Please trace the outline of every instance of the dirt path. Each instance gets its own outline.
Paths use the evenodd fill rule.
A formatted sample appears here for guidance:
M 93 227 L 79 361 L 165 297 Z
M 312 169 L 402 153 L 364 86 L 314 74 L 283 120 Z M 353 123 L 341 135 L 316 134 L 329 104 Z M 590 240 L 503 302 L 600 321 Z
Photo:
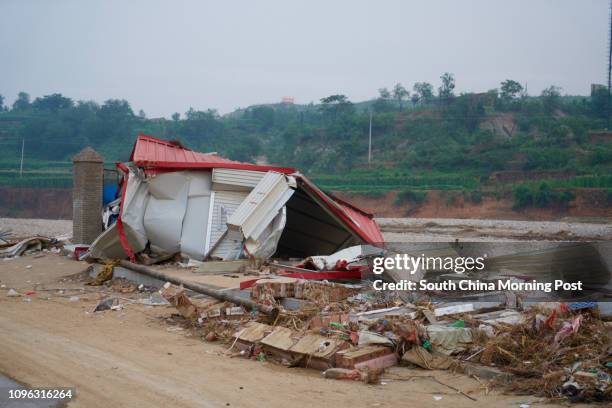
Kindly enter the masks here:
M 76 302 L 53 291 L 41 291 L 42 288 L 81 288 L 81 283 L 59 280 L 83 269 L 84 264 L 51 254 L 41 258 L 26 257 L 9 261 L 0 261 L 0 283 L 7 286 L 0 289 L 0 371 L 18 381 L 35 386 L 76 387 L 77 397 L 69 407 L 147 407 L 161 406 L 184 407 L 309 407 L 313 406 L 360 407 L 437 406 L 460 408 L 464 407 L 517 406 L 521 403 L 533 404 L 538 400 L 532 397 L 504 396 L 494 393 L 485 395 L 480 383 L 463 375 L 404 368 L 395 368 L 385 375 L 384 385 L 371 386 L 360 383 L 322 379 L 318 371 L 296 368 L 288 368 L 266 362 L 260 363 L 221 355 L 226 346 L 205 342 L 186 331 L 174 331 L 162 320 L 174 312 L 174 308 L 162 306 L 127 305 L 123 311 L 90 312 L 102 295 L 89 286 Z M 7 290 L 13 287 L 23 292 L 36 286 L 39 292 L 28 301 L 6 296 Z M 422 376 L 431 375 L 479 399 L 474 402 L 444 386 Z M 435 401 L 434 396 L 443 398 Z

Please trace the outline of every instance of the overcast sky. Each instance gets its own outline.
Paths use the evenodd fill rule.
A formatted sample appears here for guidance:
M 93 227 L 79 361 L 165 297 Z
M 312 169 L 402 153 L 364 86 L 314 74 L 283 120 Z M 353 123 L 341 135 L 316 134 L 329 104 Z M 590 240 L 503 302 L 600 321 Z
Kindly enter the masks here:
M 76 99 L 103 101 L 109 98 L 127 98 L 136 112 L 142 108 L 149 117 L 166 116 L 189 109 L 216 108 L 222 113 L 253 104 L 280 101 L 282 96 L 294 96 L 297 103 L 307 103 L 340 92 L 355 102 L 375 97 L 379 87 L 391 87 L 398 81 L 411 88 L 415 81 L 430 81 L 437 89 L 440 74 L 446 71 L 456 74 L 457 91 L 484 91 L 498 86 L 501 80 L 511 78 L 527 84 L 531 95 L 552 84 L 562 87 L 564 93 L 587 95 L 591 84 L 606 82 L 608 0 L 407 0 L 390 1 L 328 0 L 168 1 L 0 0 L 0 92 L 11 103 L 22 89 L 34 97 L 58 92 Z

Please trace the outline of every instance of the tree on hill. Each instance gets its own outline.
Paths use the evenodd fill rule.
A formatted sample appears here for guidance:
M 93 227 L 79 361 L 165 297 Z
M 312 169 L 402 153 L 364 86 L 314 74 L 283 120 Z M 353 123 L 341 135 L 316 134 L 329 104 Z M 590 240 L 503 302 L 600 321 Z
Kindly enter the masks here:
M 256 106 L 250 110 L 250 114 L 251 118 L 257 125 L 261 130 L 268 130 L 274 125 L 275 119 L 275 111 L 272 107 L 268 106 Z
M 438 90 L 438 96 L 443 102 L 447 102 L 454 97 L 455 79 L 453 74 L 446 72 L 440 78 L 442 83 Z
M 522 85 L 516 81 L 508 79 L 501 83 L 501 97 L 504 102 L 510 102 L 515 99 L 519 97 L 523 90 Z
M 0 112 L 4 111 L 5 110 L 4 103 L 5 99 L 3 95 L 0 94 Z
M 404 86 L 399 83 L 398 83 L 394 86 L 393 91 L 393 97 L 397 100 L 399 108 L 399 111 L 403 109 L 403 100 L 409 97 L 409 92 Z
M 23 111 L 29 109 L 31 105 L 30 100 L 30 96 L 28 93 L 21 91 L 23 92 L 19 92 L 17 98 L 13 104 L 12 109 L 15 111 Z
M 352 114 L 354 111 L 354 106 L 348 99 L 345 95 L 337 94 L 320 99 L 321 105 L 320 109 L 324 116 L 330 117 L 333 123 L 339 118 L 348 115 Z
M 414 93 L 412 97 L 413 103 L 430 103 L 434 96 L 433 91 L 433 87 L 430 83 L 424 82 L 418 82 L 414 84 L 413 89 Z
M 380 113 L 385 112 L 389 112 L 392 107 L 390 102 L 391 96 L 391 92 L 386 88 L 381 88 L 377 91 L 379 92 L 379 96 L 374 103 L 373 106 L 374 111 Z
M 542 91 L 541 95 L 542 105 L 546 113 L 551 114 L 555 112 L 560 107 L 561 101 L 561 88 L 557 86 L 552 85 Z
M 53 93 L 55 94 L 47 95 L 42 97 L 36 98 L 32 104 L 32 107 L 37 110 L 49 112 L 56 113 L 60 110 L 63 110 L 71 108 L 74 106 L 74 102 L 69 98 L 65 97 L 58 93 Z

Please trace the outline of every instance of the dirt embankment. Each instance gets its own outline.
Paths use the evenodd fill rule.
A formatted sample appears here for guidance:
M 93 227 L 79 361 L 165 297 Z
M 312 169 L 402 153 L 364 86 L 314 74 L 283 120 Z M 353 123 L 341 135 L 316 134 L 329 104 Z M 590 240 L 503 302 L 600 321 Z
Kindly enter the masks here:
M 420 204 L 408 201 L 398 205 L 396 202 L 397 192 L 389 192 L 380 197 L 373 198 L 357 194 L 336 193 L 337 196 L 375 213 L 376 217 L 397 218 L 405 217 L 418 218 L 448 218 L 481 219 L 534 220 L 558 220 L 568 217 L 576 218 L 593 217 L 612 217 L 612 209 L 607 205 L 605 191 L 594 189 L 582 189 L 574 191 L 576 199 L 571 202 L 568 208 L 555 207 L 547 208 L 530 207 L 517 211 L 512 209 L 514 199 L 510 196 L 496 197 L 492 195 L 483 195 L 480 202 L 474 202 L 460 193 L 456 192 L 434 190 L 428 191 L 426 199 Z
M 371 210 L 377 217 L 452 218 L 481 219 L 540 220 L 559 220 L 566 217 L 612 217 L 612 209 L 607 204 L 606 191 L 594 189 L 574 190 L 576 199 L 571 202 L 569 208 L 528 208 L 518 211 L 512 210 L 513 200 L 511 196 L 496 197 L 492 195 L 483 195 L 480 202 L 474 202 L 468 197 L 456 192 L 434 190 L 428 191 L 426 199 L 420 205 L 410 201 L 396 205 L 397 192 L 389 192 L 376 198 L 350 193 L 336 193 L 336 195 L 361 207 Z M 24 218 L 61 219 L 72 219 L 72 189 L 0 188 L 0 217 Z
M 0 217 L 36 218 L 51 219 L 72 219 L 72 189 L 66 188 L 4 188 L 0 187 Z

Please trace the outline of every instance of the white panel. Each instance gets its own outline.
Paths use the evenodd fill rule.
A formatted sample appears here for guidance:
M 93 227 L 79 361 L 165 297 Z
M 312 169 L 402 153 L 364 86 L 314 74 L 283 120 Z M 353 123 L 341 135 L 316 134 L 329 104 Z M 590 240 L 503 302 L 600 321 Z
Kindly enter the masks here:
M 210 255 L 210 257 L 214 259 L 231 260 L 239 259 L 242 253 L 243 243 L 243 239 L 242 234 L 238 231 L 231 231 L 227 230 L 222 236 Z
M 240 229 L 245 237 L 257 239 L 259 235 L 276 216 L 281 208 L 283 207 L 295 191 L 290 187 L 295 186 L 295 180 L 289 176 L 274 172 L 268 172 L 256 187 L 250 192 L 248 196 L 228 221 L 231 228 Z
M 219 190 L 240 191 L 249 191 L 259 183 L 266 173 L 264 172 L 244 170 L 215 168 L 212 173 L 213 188 L 217 191 Z
M 149 190 L 151 194 L 144 216 L 144 225 L 152 250 L 157 253 L 175 253 L 180 251 L 180 244 L 183 221 L 186 212 L 190 179 L 187 172 L 162 173 L 149 181 Z
M 182 226 L 180 249 L 182 253 L 193 259 L 202 260 L 205 254 L 206 246 L 206 237 L 209 212 L 211 189 L 211 172 L 190 172 L 189 192 L 186 211 Z
M 213 217 L 213 213 L 215 198 L 215 193 L 213 190 L 211 193 L 209 207 L 209 211 L 207 224 L 206 241 L 205 249 L 205 253 L 208 253 L 212 245 L 211 244 L 211 234 Z
M 238 191 L 214 191 L 215 197 L 213 205 L 211 229 L 211 237 L 209 246 L 211 249 L 227 229 L 227 221 L 248 195 L 248 192 Z

